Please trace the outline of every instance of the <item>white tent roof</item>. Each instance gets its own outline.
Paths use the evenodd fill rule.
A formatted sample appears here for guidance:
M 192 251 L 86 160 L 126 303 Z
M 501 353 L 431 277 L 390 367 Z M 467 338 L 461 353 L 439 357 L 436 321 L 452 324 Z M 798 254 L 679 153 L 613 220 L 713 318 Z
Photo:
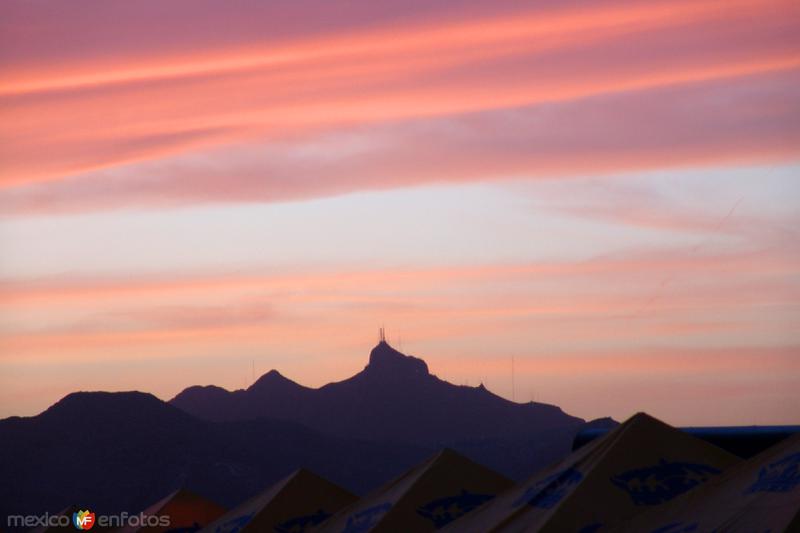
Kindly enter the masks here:
M 202 530 L 206 533 L 297 533 L 308 531 L 331 517 L 335 512 L 356 501 L 357 497 L 339 486 L 304 469 L 300 469 L 227 513 Z
M 423 532 L 434 531 L 469 512 L 513 484 L 509 479 L 450 450 L 445 450 L 339 513 L 323 525 L 320 531 L 327 533 L 404 532 Z
M 666 533 L 720 531 L 728 533 L 800 531 L 800 435 L 786 439 L 756 456 L 728 470 L 725 474 L 657 509 L 639 516 L 615 531 L 641 531 Z
M 644 510 L 658 506 L 720 474 L 724 470 L 739 462 L 738 458 L 721 449 L 688 435 L 640 412 L 605 436 L 588 444 L 553 466 L 493 500 L 470 515 L 450 525 L 443 531 L 473 533 L 547 531 L 595 531 L 616 521 L 625 520 Z

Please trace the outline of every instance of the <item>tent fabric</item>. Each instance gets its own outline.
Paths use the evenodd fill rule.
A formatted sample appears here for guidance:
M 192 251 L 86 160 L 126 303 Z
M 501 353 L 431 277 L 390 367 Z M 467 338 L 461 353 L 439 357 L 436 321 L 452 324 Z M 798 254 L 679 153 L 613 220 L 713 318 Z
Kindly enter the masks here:
M 300 469 L 227 513 L 203 529 L 203 533 L 302 533 L 310 530 L 332 516 L 336 512 L 357 500 L 356 496 L 335 484 L 304 469 Z
M 800 434 L 777 444 L 745 462 L 730 469 L 723 475 L 660 508 L 636 517 L 613 531 L 637 531 L 657 533 L 752 532 L 765 532 L 800 531 Z
M 645 510 L 659 506 L 681 494 L 715 477 L 741 460 L 734 455 L 671 427 L 643 413 L 638 413 L 603 437 L 588 444 L 546 470 L 498 497 L 470 515 L 453 523 L 442 531 L 474 533 L 500 532 L 509 533 L 540 531 L 545 532 L 573 532 L 590 533 L 629 518 Z
M 170 516 L 170 526 L 125 527 L 118 529 L 118 533 L 146 532 L 151 533 L 186 533 L 198 530 L 202 527 L 223 515 L 227 509 L 210 500 L 186 489 L 179 489 L 147 508 L 142 513 L 148 516 Z
M 342 511 L 321 526 L 320 531 L 327 533 L 405 532 L 427 532 L 436 530 L 476 508 L 513 485 L 511 480 L 450 450 L 445 450 Z

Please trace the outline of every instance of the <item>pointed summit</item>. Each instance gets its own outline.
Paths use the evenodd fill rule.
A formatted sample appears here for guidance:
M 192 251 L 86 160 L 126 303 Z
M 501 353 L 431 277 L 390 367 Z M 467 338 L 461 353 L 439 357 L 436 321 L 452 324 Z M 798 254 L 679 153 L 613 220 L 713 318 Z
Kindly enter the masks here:
M 248 388 L 249 391 L 266 392 L 281 390 L 287 390 L 302 389 L 303 387 L 290 379 L 282 375 L 279 371 L 273 369 L 260 377 L 252 386 Z
M 381 340 L 371 351 L 368 365 L 365 367 L 365 371 L 371 372 L 376 372 L 409 375 L 428 375 L 429 373 L 427 365 L 423 360 L 415 357 L 406 355 L 392 348 L 385 340 Z
M 275 382 L 288 381 L 288 379 L 283 376 L 277 369 L 273 369 L 268 372 L 260 377 L 255 384 L 262 383 Z
M 218 421 L 239 421 L 271 418 L 297 423 L 314 430 L 341 438 L 383 442 L 429 449 L 452 445 L 500 471 L 515 476 L 531 474 L 569 451 L 569 445 L 584 421 L 566 414 L 556 406 L 538 403 L 517 404 L 495 395 L 485 388 L 456 385 L 436 377 L 423 360 L 405 354 L 388 343 L 384 331 L 384 341 L 377 334 L 368 361 L 356 375 L 316 388 L 304 387 L 273 372 L 267 373 L 249 389 L 226 393 L 217 389 L 188 389 L 173 400 L 173 404 L 200 418 Z M 531 442 L 536 442 L 536 453 L 531 453 Z

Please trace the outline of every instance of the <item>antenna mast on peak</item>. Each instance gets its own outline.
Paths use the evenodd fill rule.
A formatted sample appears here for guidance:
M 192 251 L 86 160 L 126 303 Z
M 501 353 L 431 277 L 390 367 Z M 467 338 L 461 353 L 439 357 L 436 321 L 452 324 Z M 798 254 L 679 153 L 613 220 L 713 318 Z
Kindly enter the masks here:
M 383 327 L 382 326 L 379 330 L 380 341 L 383 342 L 385 342 L 385 328 Z
M 512 401 L 516 402 L 515 401 L 515 372 L 514 357 L 512 354 L 511 361 L 511 367 L 512 389 Z

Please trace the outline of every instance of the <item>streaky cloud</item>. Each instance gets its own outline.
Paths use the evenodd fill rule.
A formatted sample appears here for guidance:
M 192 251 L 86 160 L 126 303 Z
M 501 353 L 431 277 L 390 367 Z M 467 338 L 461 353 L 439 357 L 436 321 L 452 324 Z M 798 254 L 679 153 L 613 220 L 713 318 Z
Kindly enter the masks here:
M 134 161 L 157 160 L 239 143 L 278 142 L 360 126 L 383 127 L 401 121 L 505 109 L 581 100 L 597 95 L 655 90 L 679 84 L 694 84 L 796 71 L 800 63 L 799 44 L 793 31 L 800 12 L 792 2 L 739 0 L 732 2 L 705 1 L 660 4 L 629 2 L 599 6 L 582 4 L 521 15 L 457 17 L 432 24 L 413 20 L 391 28 L 381 26 L 324 37 L 297 38 L 259 50 L 259 43 L 239 43 L 233 47 L 210 40 L 197 55 L 166 63 L 153 58 L 121 57 L 119 73 L 102 63 L 49 62 L 10 66 L 3 86 L 0 155 L 3 159 L 0 181 L 5 187 L 73 179 L 93 170 L 122 168 Z M 727 125 L 720 117 L 709 117 L 713 131 L 706 130 L 707 136 L 724 133 Z M 788 128 L 794 122 L 792 113 L 768 115 L 780 127 Z M 609 166 L 609 156 L 599 152 L 585 166 Z M 497 133 L 488 127 L 480 133 L 490 141 Z M 751 131 L 747 141 L 757 144 L 761 132 Z M 43 56 L 55 43 L 42 42 Z M 790 138 L 772 151 L 783 151 Z M 115 58 L 113 46 L 105 58 Z
M 797 158 L 800 141 L 800 109 L 794 89 L 800 81 L 800 71 L 790 71 L 712 81 L 503 110 L 386 123 L 327 131 L 286 140 L 263 139 L 259 142 L 207 150 L 91 172 L 50 183 L 34 183 L 0 190 L 0 209 L 7 214 L 22 214 L 87 211 L 131 207 L 161 207 L 200 203 L 269 202 L 325 197 L 363 190 L 377 190 L 437 183 L 454 183 L 515 178 L 544 178 L 605 174 L 656 168 L 785 161 Z

